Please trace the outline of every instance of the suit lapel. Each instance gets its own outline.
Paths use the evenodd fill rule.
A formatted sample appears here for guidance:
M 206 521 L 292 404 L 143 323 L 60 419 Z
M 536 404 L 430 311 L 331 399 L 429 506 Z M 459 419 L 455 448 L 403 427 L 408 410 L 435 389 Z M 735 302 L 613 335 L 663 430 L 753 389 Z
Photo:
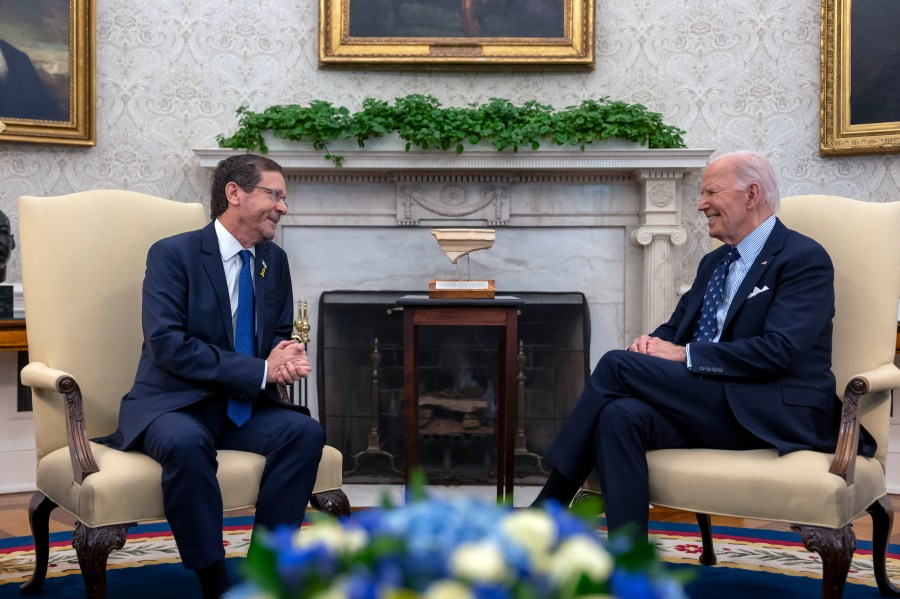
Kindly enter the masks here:
M 269 251 L 269 244 L 265 242 L 256 246 L 254 271 L 253 274 L 256 315 L 256 330 L 257 352 L 257 357 L 265 357 L 269 351 L 263 352 L 262 343 L 264 336 L 263 328 L 267 321 L 265 296 L 267 285 L 267 281 L 271 279 L 271 275 L 268 271 Z
M 234 345 L 234 333 L 231 312 L 231 307 L 227 284 L 224 273 L 223 260 L 221 255 L 213 221 L 201 230 L 201 260 L 203 267 L 206 272 L 217 299 L 222 320 L 223 330 L 228 331 L 228 339 L 233 349 Z
M 722 330 L 725 331 L 752 291 L 774 258 L 782 250 L 788 229 L 777 219 L 775 226 L 760 252 L 735 294 L 725 319 Z

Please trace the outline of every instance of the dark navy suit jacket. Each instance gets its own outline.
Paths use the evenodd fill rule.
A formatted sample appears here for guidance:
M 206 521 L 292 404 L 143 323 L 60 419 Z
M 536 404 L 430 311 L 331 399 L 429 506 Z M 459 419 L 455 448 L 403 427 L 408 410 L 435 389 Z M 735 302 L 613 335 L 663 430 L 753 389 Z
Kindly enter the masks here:
M 264 361 L 273 347 L 292 334 L 292 287 L 285 251 L 270 241 L 258 244 L 255 249 L 254 281 L 256 314 L 257 358 L 235 353 L 231 308 L 222 260 L 213 222 L 203 228 L 157 241 L 148 252 L 142 297 L 142 322 L 144 341 L 133 388 L 122 398 L 118 431 L 101 441 L 119 449 L 132 449 L 146 428 L 158 415 L 182 408 L 216 393 L 224 403 L 230 397 L 267 401 L 309 414 L 306 408 L 281 404 L 274 383 L 260 390 L 264 374 Z
M 719 342 L 690 342 L 708 281 L 730 247 L 724 246 L 708 254 L 701 260 L 693 286 L 680 300 L 670 320 L 650 335 L 682 345 L 690 343 L 691 370 L 694 374 L 723 380 L 727 400 L 738 421 L 748 430 L 775 446 L 781 454 L 809 448 L 829 452 L 834 451 L 841 404 L 835 394 L 835 378 L 831 371 L 832 321 L 834 314 L 833 265 L 826 251 L 815 241 L 787 228 L 779 220 L 736 293 L 726 317 Z M 873 455 L 875 447 L 873 438 L 863 429 L 861 453 Z

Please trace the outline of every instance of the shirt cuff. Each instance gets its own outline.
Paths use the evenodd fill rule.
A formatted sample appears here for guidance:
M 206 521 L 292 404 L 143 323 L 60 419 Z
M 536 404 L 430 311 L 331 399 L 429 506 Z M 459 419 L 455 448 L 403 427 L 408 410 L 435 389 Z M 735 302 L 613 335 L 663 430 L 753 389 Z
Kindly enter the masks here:
M 691 367 L 690 345 L 690 343 L 685 345 L 686 357 L 686 366 L 690 371 Z
M 264 371 L 261 385 L 260 390 L 264 390 L 265 388 L 267 376 L 267 369 L 268 365 L 266 360 L 264 360 Z

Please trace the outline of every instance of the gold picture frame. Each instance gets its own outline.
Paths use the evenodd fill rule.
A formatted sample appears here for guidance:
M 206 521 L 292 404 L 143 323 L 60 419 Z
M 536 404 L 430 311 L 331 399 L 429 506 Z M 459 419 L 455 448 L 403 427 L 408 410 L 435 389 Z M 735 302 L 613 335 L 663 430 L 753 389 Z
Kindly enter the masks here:
M 896 60 L 880 60 L 881 56 L 896 52 L 900 46 L 896 33 L 896 18 L 885 15 L 885 9 L 900 15 L 900 3 L 889 0 L 877 2 L 857 2 L 854 7 L 852 0 L 821 0 L 821 32 L 820 155 L 836 155 L 900 152 L 900 106 L 895 92 L 899 89 L 900 65 Z
M 6 88 L 0 82 L 0 141 L 7 141 L 87 146 L 96 144 L 95 105 L 96 101 L 95 36 L 95 0 L 4 0 L 4 18 L 7 28 L 0 31 L 0 38 L 9 37 L 12 41 L 0 40 L 0 45 L 7 78 L 16 77 L 17 84 Z
M 323 68 L 342 68 L 398 70 L 591 70 L 594 65 L 594 0 L 522 0 L 523 11 L 510 10 L 508 1 L 501 12 L 491 13 L 491 3 L 480 0 L 319 0 L 319 65 Z

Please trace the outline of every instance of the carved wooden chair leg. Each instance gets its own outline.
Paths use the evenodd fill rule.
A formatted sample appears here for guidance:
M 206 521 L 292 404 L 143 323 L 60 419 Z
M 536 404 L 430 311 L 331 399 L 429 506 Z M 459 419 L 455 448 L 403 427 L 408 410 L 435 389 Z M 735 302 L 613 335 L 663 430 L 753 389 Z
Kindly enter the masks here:
M 106 599 L 106 569 L 108 556 L 113 550 L 122 548 L 125 544 L 128 528 L 136 524 L 113 525 L 95 528 L 89 528 L 77 521 L 73 534 L 72 544 L 76 551 L 84 582 L 88 599 Z
M 336 517 L 349 516 L 351 512 L 349 500 L 346 495 L 341 489 L 334 490 L 313 494 L 310 502 L 314 508 Z
M 34 571 L 31 578 L 20 586 L 20 593 L 26 595 L 32 595 L 40 593 L 47 574 L 49 555 L 49 520 L 51 512 L 58 506 L 38 490 L 32 496 L 29 506 L 29 519 L 34 545 L 35 562 Z
M 695 513 L 696 518 L 699 526 L 702 540 L 703 550 L 699 558 L 699 563 L 703 565 L 712 566 L 717 565 L 717 559 L 712 538 L 711 523 L 711 517 L 707 514 Z
M 886 566 L 886 557 L 893 521 L 894 514 L 890 498 L 885 496 L 866 508 L 873 521 L 873 538 L 872 542 L 873 558 L 873 566 L 877 584 L 882 596 L 889 597 L 900 597 L 900 589 L 891 582 L 888 576 Z
M 806 549 L 818 553 L 822 559 L 823 565 L 822 593 L 823 599 L 838 599 L 842 597 L 853 554 L 856 548 L 856 539 L 850 524 L 838 529 L 830 529 L 818 527 L 792 524 L 791 528 L 800 532 Z

